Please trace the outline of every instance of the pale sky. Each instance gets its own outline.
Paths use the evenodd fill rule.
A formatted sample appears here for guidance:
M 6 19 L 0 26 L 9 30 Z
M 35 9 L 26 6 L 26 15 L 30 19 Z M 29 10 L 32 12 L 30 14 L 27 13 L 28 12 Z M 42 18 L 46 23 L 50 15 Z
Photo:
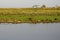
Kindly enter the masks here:
M 6 8 L 10 8 L 8 7 L 13 8 L 14 8 L 18 7 L 16 8 L 21 7 L 19 8 L 28 7 L 32 7 L 34 5 L 38 5 L 42 6 L 44 3 L 47 7 L 56 6 L 54 5 L 59 5 L 60 7 L 60 0 L 0 0 L 0 8 L 4 8 L 2 7 Z

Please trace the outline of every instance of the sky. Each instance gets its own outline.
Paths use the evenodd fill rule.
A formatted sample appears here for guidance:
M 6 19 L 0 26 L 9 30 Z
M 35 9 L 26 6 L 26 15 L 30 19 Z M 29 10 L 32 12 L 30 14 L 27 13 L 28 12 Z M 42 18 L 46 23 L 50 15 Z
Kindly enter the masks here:
M 60 6 L 60 0 L 0 0 L 0 8 L 19 8 L 32 7 L 34 5 L 38 5 L 42 6 L 43 4 L 47 6 L 48 7 L 52 7 L 57 5 Z

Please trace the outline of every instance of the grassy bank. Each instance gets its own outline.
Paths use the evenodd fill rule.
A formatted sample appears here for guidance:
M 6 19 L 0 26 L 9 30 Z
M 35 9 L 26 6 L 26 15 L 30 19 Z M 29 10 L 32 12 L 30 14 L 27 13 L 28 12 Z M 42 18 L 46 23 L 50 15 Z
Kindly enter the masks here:
M 60 22 L 60 16 L 55 15 L 57 16 L 49 16 L 43 15 L 45 16 L 41 15 L 33 15 L 35 16 L 29 15 L 0 15 L 0 22 L 4 22 L 8 23 L 9 22 L 22 23 L 20 22 L 25 23 L 26 21 L 26 23 L 30 22 L 35 23 L 46 22 L 44 23 L 53 22 Z M 3 20 L 4 21 L 2 21 L 2 20 Z
M 60 24 L 60 9 L 54 8 L 55 9 L 51 8 L 43 8 L 45 9 L 41 8 L 12 8 L 8 9 L 10 8 L 7 8 L 3 9 L 5 8 L 0 8 L 0 23 L 39 23 L 43 22 L 44 23 L 48 23 L 52 22 L 50 23 L 56 22 L 54 23 L 59 22 Z

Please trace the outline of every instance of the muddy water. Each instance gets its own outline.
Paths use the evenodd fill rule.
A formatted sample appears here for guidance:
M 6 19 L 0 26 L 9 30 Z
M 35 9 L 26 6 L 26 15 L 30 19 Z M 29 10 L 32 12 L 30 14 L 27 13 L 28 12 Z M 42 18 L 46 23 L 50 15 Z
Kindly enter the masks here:
M 41 24 L 43 23 L 37 24 L 31 24 L 23 23 L 21 24 L 0 24 L 0 40 L 60 40 L 60 23 L 54 23 L 50 24 L 52 23 L 46 24 Z

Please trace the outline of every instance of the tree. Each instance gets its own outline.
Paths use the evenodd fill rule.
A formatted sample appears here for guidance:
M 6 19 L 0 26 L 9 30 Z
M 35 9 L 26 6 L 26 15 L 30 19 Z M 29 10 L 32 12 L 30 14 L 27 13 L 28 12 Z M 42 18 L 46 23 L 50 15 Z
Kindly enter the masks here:
M 41 8 L 46 8 L 46 6 L 44 5 L 42 5 Z
M 38 8 L 39 5 L 33 5 L 32 7 L 34 8 Z

